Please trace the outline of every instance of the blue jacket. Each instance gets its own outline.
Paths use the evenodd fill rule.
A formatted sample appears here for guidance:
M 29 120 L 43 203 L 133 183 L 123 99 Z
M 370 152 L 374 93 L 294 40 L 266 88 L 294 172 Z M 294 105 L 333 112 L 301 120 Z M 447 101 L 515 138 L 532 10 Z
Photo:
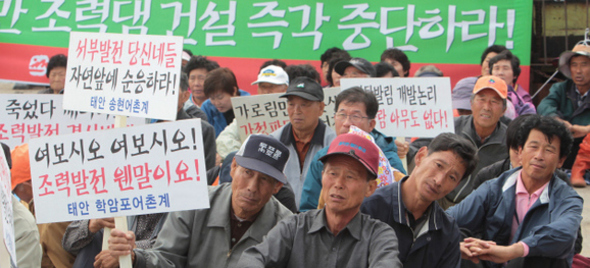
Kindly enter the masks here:
M 485 182 L 468 196 L 463 201 L 447 210 L 448 214 L 455 218 L 460 228 L 464 228 L 475 234 L 481 234 L 483 239 L 495 241 L 499 245 L 509 245 L 521 241 L 529 246 L 529 253 L 526 257 L 544 257 L 556 259 L 567 260 L 571 267 L 574 251 L 574 245 L 582 217 L 583 199 L 569 186 L 565 182 L 554 175 L 550 182 L 538 199 L 529 210 L 516 231 L 514 238 L 510 241 L 512 221 L 515 214 L 515 199 L 516 183 L 521 167 L 504 172 L 500 177 Z M 491 267 L 501 267 L 503 264 L 492 264 Z
M 215 129 L 215 138 L 226 128 L 227 124 L 226 120 L 223 113 L 219 112 L 215 106 L 211 103 L 210 99 L 206 99 L 201 106 L 201 110 L 207 115 L 208 121 Z M 250 96 L 250 93 L 243 90 L 239 89 L 239 93 L 241 97 L 246 96 Z
M 405 268 L 410 267 L 423 268 L 430 267 L 437 268 L 454 267 L 459 268 L 461 261 L 461 257 L 459 244 L 460 240 L 460 234 L 459 229 L 454 219 L 447 215 L 438 204 L 437 202 L 433 202 L 429 209 L 428 222 L 418 231 L 419 233 L 415 241 L 413 238 L 413 232 L 409 225 L 406 215 L 406 208 L 402 200 L 400 184 L 404 182 L 410 177 L 406 176 L 400 182 L 396 182 L 378 189 L 377 189 L 373 195 L 365 199 L 361 207 L 361 212 L 390 225 L 395 231 L 398 239 L 400 254 L 398 255 Z
M 321 180 L 321 173 L 323 169 L 323 163 L 318 159 L 327 154 L 328 148 L 330 146 L 326 146 L 315 155 L 309 167 L 303 186 L 300 203 L 300 211 L 303 212 L 312 209 L 316 209 L 318 205 L 318 201 L 322 187 Z M 406 172 L 397 153 L 397 147 L 395 144 L 395 138 L 386 136 L 375 129 L 369 134 L 374 138 L 376 143 L 383 152 L 389 161 L 391 166 L 396 169 L 405 174 Z

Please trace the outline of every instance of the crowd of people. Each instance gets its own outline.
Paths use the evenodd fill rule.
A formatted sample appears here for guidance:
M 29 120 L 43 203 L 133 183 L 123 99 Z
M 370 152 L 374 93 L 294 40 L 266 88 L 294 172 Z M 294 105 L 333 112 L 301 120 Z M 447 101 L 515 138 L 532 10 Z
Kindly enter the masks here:
M 261 66 L 256 80 L 257 94 L 278 94 L 286 100 L 289 122 L 269 135 L 252 134 L 242 143 L 230 98 L 251 95 L 239 87 L 234 72 L 203 56 L 195 56 L 185 49 L 176 120 L 201 118 L 211 208 L 128 217 L 130 230 L 113 229 L 108 238 L 108 249 L 102 249 L 104 228 L 116 228 L 112 218 L 35 225 L 33 198 L 27 145 L 17 146 L 7 157 L 12 168 L 12 182 L 18 267 L 118 267 L 118 257 L 130 254 L 134 267 L 586 267 L 590 261 L 581 255 L 581 224 L 583 200 L 572 187 L 585 187 L 590 167 L 590 44 L 584 41 L 559 57 L 559 69 L 567 80 L 552 85 L 547 96 L 536 106 L 527 90 L 517 83 L 521 71 L 518 57 L 502 46 L 494 45 L 484 49 L 480 59 L 481 75 L 460 79 L 452 90 L 455 133 L 442 133 L 433 139 L 417 138 L 410 143 L 398 140 L 377 130 L 375 117 L 380 107 L 375 94 L 359 87 L 345 88 L 335 98 L 334 129 L 320 119 L 326 106 L 323 81 L 330 87 L 340 87 L 340 78 L 396 77 L 400 79 L 410 76 L 410 61 L 403 51 L 393 48 L 384 50 L 377 65 L 337 48 L 330 48 L 321 55 L 321 73 L 309 64 L 289 65 L 280 60 L 270 60 Z M 67 59 L 63 54 L 51 58 L 46 71 L 51 85 L 42 94 L 63 94 Z M 426 65 L 415 72 L 415 77 L 443 77 L 443 73 L 435 65 Z M 382 171 L 391 174 L 395 181 L 379 189 L 376 179 Z M 379 163 L 380 154 L 388 160 L 392 170 L 381 170 Z

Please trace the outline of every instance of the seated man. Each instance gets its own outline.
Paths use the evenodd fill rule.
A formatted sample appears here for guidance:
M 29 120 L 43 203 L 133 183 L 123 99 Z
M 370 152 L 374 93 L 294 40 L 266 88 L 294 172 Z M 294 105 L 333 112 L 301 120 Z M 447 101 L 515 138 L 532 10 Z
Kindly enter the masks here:
M 359 212 L 363 198 L 370 196 L 375 191 L 377 184 L 376 179 L 379 166 L 378 161 L 379 155 L 377 146 L 366 138 L 353 134 L 344 134 L 339 136 L 331 143 L 327 154 L 321 158 L 325 165 L 322 175 L 322 191 L 326 205 L 324 209 L 310 211 L 289 217 L 282 221 L 268 233 L 263 242 L 246 250 L 240 259 L 237 267 L 352 267 L 356 268 L 369 267 L 401 267 L 398 257 L 398 248 L 396 236 L 390 227 Z
M 374 195 L 365 199 L 361 207 L 361 212 L 365 213 L 392 226 L 398 238 L 400 253 L 399 258 L 405 267 L 458 267 L 461 259 L 459 248 L 460 236 L 459 229 L 454 219 L 445 214 L 436 201 L 444 196 L 457 186 L 460 181 L 468 177 L 477 164 L 476 149 L 472 143 L 459 135 L 448 133 L 439 134 L 427 147 L 422 147 L 415 157 L 416 166 L 411 174 L 400 181 L 378 189 Z
M 258 79 L 251 84 L 257 86 L 258 95 L 281 93 L 285 93 L 286 90 L 289 84 L 289 78 L 286 72 L 280 66 L 271 65 L 262 69 L 258 75 Z M 225 159 L 229 154 L 238 150 L 242 144 L 239 134 L 239 130 L 236 118 L 216 137 L 217 151 L 221 158 Z
M 473 189 L 473 179 L 478 173 L 480 169 L 508 157 L 506 146 L 504 142 L 506 129 L 506 125 L 500 120 L 506 108 L 507 98 L 507 87 L 505 82 L 501 78 L 493 76 L 484 76 L 479 78 L 473 91 L 470 102 L 473 114 L 463 116 L 455 117 L 454 122 L 455 134 L 459 135 L 471 141 L 478 149 L 479 162 L 477 166 L 470 176 L 466 179 L 461 181 L 457 187 L 443 198 L 439 199 L 439 203 L 444 210 L 458 203 L 471 193 Z M 409 159 L 412 160 L 415 153 L 422 147 L 428 145 L 431 139 L 425 139 L 421 138 L 411 143 Z
M 375 129 L 376 120 L 375 119 L 379 106 L 376 96 L 373 93 L 365 91 L 359 87 L 353 87 L 343 91 L 336 96 L 335 105 L 335 114 L 334 118 L 336 134 L 341 135 L 349 132 L 350 126 L 355 126 L 370 134 L 389 161 L 391 166 L 405 174 L 406 172 L 397 153 L 397 147 L 394 142 L 395 138 L 387 136 Z M 323 164 L 319 159 L 327 153 L 329 147 L 325 147 L 315 154 L 311 163 L 304 182 L 301 197 L 300 211 L 305 211 L 318 208 L 320 193 L 322 186 L 321 181 Z
M 532 115 L 521 124 L 523 138 L 519 145 L 521 167 L 507 171 L 496 179 L 487 181 L 461 202 L 447 211 L 449 215 L 455 218 L 459 227 L 482 239 L 468 238 L 461 243 L 462 258 L 476 262 L 485 261 L 485 267 L 503 267 L 507 261 L 509 267 L 571 267 L 577 231 L 580 225 L 583 200 L 575 191 L 562 180 L 555 177 L 555 170 L 561 167 L 571 148 L 573 138 L 564 124 L 551 117 Z
M 233 179 L 232 183 L 209 188 L 210 209 L 170 212 L 152 249 L 145 250 L 136 248 L 134 232 L 113 229 L 109 241 L 109 248 L 113 257 L 131 254 L 135 267 L 234 267 L 245 249 L 262 241 L 263 236 L 282 219 L 293 214 L 272 197 L 287 181 L 283 172 L 289 155 L 289 150 L 279 141 L 269 136 L 256 134 L 249 136 L 233 159 L 231 174 Z
M 305 177 L 312 159 L 317 152 L 328 145 L 336 136 L 335 132 L 320 119 L 324 111 L 324 92 L 319 83 L 308 77 L 299 77 L 291 81 L 285 94 L 279 96 L 282 98 L 287 98 L 287 111 L 290 122 L 269 135 L 279 140 L 286 145 L 291 154 L 291 158 L 287 161 L 286 174 L 288 181 L 288 185 L 293 191 L 295 195 L 296 207 L 299 207 L 302 189 Z
M 590 134 L 590 97 L 588 97 L 590 89 L 590 46 L 585 43 L 578 43 L 571 51 L 567 51 L 561 54 L 559 60 L 559 69 L 562 74 L 568 78 L 565 81 L 553 84 L 548 95 L 539 103 L 537 111 L 539 115 L 545 115 L 554 117 L 563 122 L 571 132 L 574 138 L 572 153 L 566 158 L 563 167 L 567 169 L 571 169 L 576 158 L 580 144 L 586 135 Z M 574 177 L 572 182 L 573 186 L 584 187 L 586 183 L 578 177 Z

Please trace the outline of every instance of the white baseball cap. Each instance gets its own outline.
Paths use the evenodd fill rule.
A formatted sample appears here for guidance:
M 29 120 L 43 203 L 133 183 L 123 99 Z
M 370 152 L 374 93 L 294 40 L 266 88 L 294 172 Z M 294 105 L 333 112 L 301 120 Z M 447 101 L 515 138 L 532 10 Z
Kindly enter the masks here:
M 264 82 L 279 85 L 289 85 L 289 78 L 286 72 L 281 67 L 273 65 L 269 65 L 260 71 L 259 76 L 258 74 L 258 79 L 254 82 L 251 84 L 253 85 Z

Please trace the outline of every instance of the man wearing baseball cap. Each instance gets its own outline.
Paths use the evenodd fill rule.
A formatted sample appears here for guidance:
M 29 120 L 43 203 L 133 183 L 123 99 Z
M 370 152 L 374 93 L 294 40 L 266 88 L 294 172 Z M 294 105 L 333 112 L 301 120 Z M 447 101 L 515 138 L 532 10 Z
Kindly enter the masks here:
M 376 178 L 379 166 L 379 159 L 378 149 L 374 143 L 358 135 L 349 133 L 340 135 L 331 143 L 327 154 L 320 159 L 325 164 L 322 176 L 322 193 L 326 206 L 320 210 L 312 210 L 288 217 L 271 230 L 261 243 L 246 250 L 240 259 L 237 267 L 403 267 L 398 258 L 398 242 L 394 231 L 386 224 L 359 212 L 364 198 L 372 195 L 377 186 Z
M 324 101 L 324 93 L 320 84 L 316 81 L 308 77 L 298 77 L 292 81 L 287 89 L 286 93 L 280 96 L 282 98 L 287 98 L 287 112 L 290 120 L 287 124 L 270 134 L 287 146 L 292 156 L 287 163 L 285 170 L 289 186 L 295 195 L 296 207 L 299 207 L 303 184 L 310 165 L 314 155 L 320 150 L 329 144 L 336 136 L 335 131 L 318 118 L 323 115 L 325 106 Z
M 476 176 L 480 169 L 508 157 L 507 150 L 504 140 L 507 126 L 500 120 L 506 109 L 507 105 L 507 86 L 504 80 L 495 76 L 482 76 L 476 82 L 470 102 L 471 106 L 472 114 L 455 117 L 454 122 L 456 134 L 468 139 L 478 148 L 479 162 L 477 166 L 470 177 L 461 181 L 457 187 L 443 198 L 439 200 L 439 203 L 444 210 L 458 203 L 473 191 L 471 180 Z M 410 144 L 409 160 L 413 160 L 418 150 L 424 146 L 428 146 L 432 139 L 418 139 Z
M 579 146 L 583 139 L 590 131 L 590 99 L 588 92 L 590 88 L 590 48 L 589 39 L 578 43 L 572 50 L 562 53 L 559 59 L 559 69 L 563 75 L 567 77 L 566 81 L 554 84 L 550 89 L 550 93 L 542 100 L 537 109 L 538 114 L 543 115 L 552 116 L 563 122 L 571 132 L 574 138 L 572 150 L 563 165 L 563 168 L 571 169 L 579 149 Z M 576 186 L 585 186 L 585 182 L 580 179 L 571 182 Z
M 231 168 L 232 183 L 209 188 L 210 209 L 171 212 L 163 226 L 153 248 L 144 250 L 135 248 L 135 238 L 134 233 L 113 229 L 109 241 L 109 248 L 113 257 L 131 254 L 135 267 L 234 267 L 244 250 L 249 247 L 260 243 L 269 230 L 285 217 L 292 213 L 272 197 L 287 181 L 283 172 L 290 155 L 289 151 L 280 141 L 265 135 L 254 134 L 248 137 L 234 158 Z
M 289 78 L 286 72 L 281 67 L 274 65 L 269 65 L 261 70 L 256 81 L 253 82 L 252 85 L 257 85 L 259 95 L 266 94 L 282 93 L 286 92 L 289 82 Z M 235 118 L 218 136 L 216 139 L 217 152 L 221 158 L 221 160 L 225 159 L 229 154 L 238 150 L 242 144 L 239 134 L 239 129 Z
M 335 72 L 342 76 L 342 78 L 361 78 L 376 77 L 376 72 L 374 66 L 370 62 L 363 58 L 353 58 L 349 61 L 342 61 L 336 64 L 334 68 Z

